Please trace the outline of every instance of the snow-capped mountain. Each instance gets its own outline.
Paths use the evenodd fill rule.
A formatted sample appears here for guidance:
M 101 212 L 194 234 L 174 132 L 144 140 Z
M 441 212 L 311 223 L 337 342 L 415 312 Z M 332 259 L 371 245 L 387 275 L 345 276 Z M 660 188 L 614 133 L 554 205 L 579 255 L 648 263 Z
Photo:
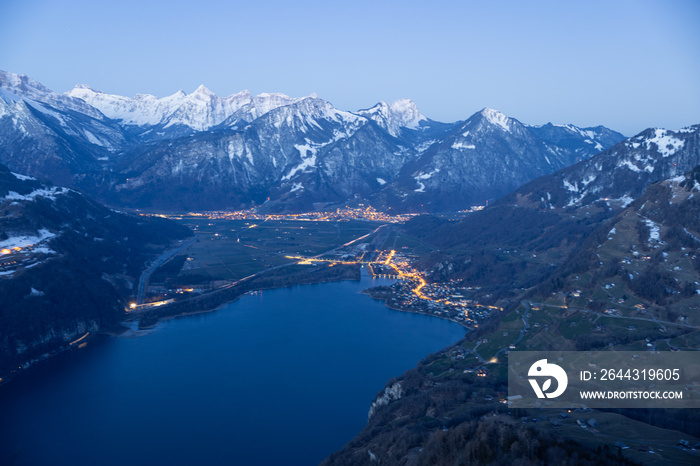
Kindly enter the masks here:
M 5 163 L 14 170 L 25 174 L 49 178 L 59 183 L 70 185 L 74 176 L 88 171 L 99 170 L 114 154 L 130 145 L 130 140 L 122 128 L 95 109 L 79 99 L 55 93 L 27 77 L 0 71 L 0 163 Z
M 491 108 L 486 108 L 473 115 L 441 140 L 430 147 L 419 158 L 403 167 L 397 188 L 401 198 L 401 203 L 429 205 L 438 209 L 479 204 L 501 196 L 534 178 L 558 170 L 591 156 L 597 152 L 596 148 L 609 146 L 610 142 L 606 137 L 617 143 L 624 136 L 601 127 L 581 129 L 573 126 L 549 126 L 544 130 L 526 125 Z
M 368 109 L 361 110 L 356 113 L 359 115 L 364 116 L 374 121 L 381 127 L 394 137 L 400 137 L 402 129 L 418 129 L 423 125 L 427 125 L 429 120 L 419 112 L 417 107 L 413 101 L 409 99 L 401 99 L 390 104 L 383 101 Z
M 290 105 L 302 99 L 299 98 L 293 98 L 281 93 L 263 93 L 253 97 L 246 91 L 242 91 L 250 96 L 250 101 L 228 117 L 219 127 L 226 128 L 237 129 L 271 111 L 279 107 Z M 316 98 L 316 94 L 311 94 L 310 98 Z
M 45 104 L 54 108 L 65 110 L 72 110 L 99 120 L 104 120 L 104 116 L 100 111 L 83 100 L 62 94 L 56 93 L 47 88 L 40 83 L 26 76 L 0 70 L 0 89 L 8 100 L 19 100 L 23 99 Z M 14 94 L 7 97 L 7 93 Z
M 600 126 L 589 128 L 580 128 L 573 125 L 555 125 L 550 122 L 544 125 L 534 126 L 528 126 L 531 132 L 539 138 L 543 140 L 555 150 L 559 147 L 564 147 L 577 153 L 582 158 L 587 158 L 613 145 L 621 140 L 620 134 L 607 128 Z
M 114 191 L 120 202 L 129 204 L 137 199 L 151 198 L 155 206 L 173 206 L 173 199 L 191 209 L 202 203 L 219 207 L 229 207 L 252 202 L 262 203 L 272 194 L 285 198 L 302 196 L 321 188 L 308 182 L 327 166 L 328 162 L 323 155 L 334 146 L 355 135 L 359 128 L 368 124 L 368 120 L 351 113 L 337 110 L 326 101 L 313 97 L 294 100 L 292 104 L 275 108 L 240 129 L 202 133 L 174 141 L 164 141 L 155 145 L 129 152 L 118 166 L 119 171 L 132 174 L 127 179 L 115 180 Z M 344 199 L 334 195 L 333 200 L 340 201 Z M 319 200 L 319 195 L 313 195 L 313 201 Z
M 345 202 L 351 199 L 371 199 L 379 206 L 389 204 L 400 209 L 465 207 L 499 196 L 529 180 L 579 161 L 624 138 L 603 127 L 581 129 L 573 126 L 528 126 L 488 108 L 466 120 L 449 124 L 432 121 L 420 113 L 412 101 L 405 99 L 354 112 L 342 111 L 314 95 L 297 99 L 283 94 L 251 95 L 247 90 L 221 99 L 202 85 L 191 94 L 179 93 L 163 98 L 142 94 L 131 98 L 103 93 L 80 84 L 66 94 L 57 94 L 26 77 L 3 73 L 0 82 L 0 160 L 18 172 L 49 178 L 64 185 L 74 185 L 110 203 L 141 207 L 201 209 L 240 206 L 269 202 L 271 208 L 305 209 L 322 202 Z
M 263 94 L 253 97 L 248 90 L 221 98 L 202 85 L 190 94 L 179 91 L 173 95 L 161 98 L 146 94 L 139 94 L 132 98 L 109 94 L 95 90 L 81 83 L 67 93 L 68 96 L 79 99 L 98 109 L 106 116 L 118 121 L 132 131 L 148 139 L 169 137 L 179 130 L 178 136 L 184 132 L 199 132 L 209 130 L 219 125 L 230 126 L 241 120 L 250 121 L 278 107 L 292 103 L 297 100 L 282 94 Z
M 540 203 L 547 208 L 566 208 L 586 206 L 599 202 L 603 202 L 613 207 L 625 207 L 640 196 L 647 186 L 664 179 L 684 174 L 700 163 L 700 124 L 676 131 L 654 128 L 648 129 L 586 160 L 560 171 L 533 181 L 519 189 L 511 198 L 520 194 L 521 202 L 529 202 Z

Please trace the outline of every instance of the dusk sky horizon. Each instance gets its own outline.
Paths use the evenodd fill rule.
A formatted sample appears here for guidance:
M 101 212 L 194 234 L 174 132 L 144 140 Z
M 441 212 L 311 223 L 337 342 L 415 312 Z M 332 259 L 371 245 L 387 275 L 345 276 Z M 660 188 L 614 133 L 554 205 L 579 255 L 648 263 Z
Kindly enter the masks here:
M 700 1 L 546 2 L 432 2 L 293 2 L 267 1 L 252 3 L 209 1 L 189 2 L 133 1 L 95 3 L 84 0 L 8 0 L 0 8 L 0 69 L 32 77 L 56 92 L 66 92 L 81 82 L 106 93 L 130 96 L 140 93 L 163 97 L 181 90 L 190 93 L 203 84 L 221 97 L 248 89 L 251 93 L 280 92 L 296 97 L 315 93 L 338 108 L 351 111 L 370 107 L 382 100 L 412 99 L 427 118 L 448 122 L 464 119 L 484 107 L 492 107 L 526 124 L 569 123 L 581 126 L 605 125 L 630 137 L 650 126 L 676 129 L 700 122 Z

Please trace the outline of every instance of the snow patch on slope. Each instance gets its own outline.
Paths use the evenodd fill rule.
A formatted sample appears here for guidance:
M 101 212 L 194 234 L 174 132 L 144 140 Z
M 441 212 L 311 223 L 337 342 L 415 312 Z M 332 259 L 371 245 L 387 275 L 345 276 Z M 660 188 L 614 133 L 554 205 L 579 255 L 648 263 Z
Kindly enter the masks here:
M 41 229 L 37 232 L 39 236 L 23 235 L 14 236 L 0 242 L 0 249 L 5 249 L 24 248 L 37 245 L 56 236 L 55 234 L 46 229 Z M 42 250 L 41 252 L 46 252 Z
M 454 142 L 451 147 L 453 149 L 457 150 L 476 149 L 475 145 L 471 144 L 467 144 L 461 141 L 457 142 Z
M 36 178 L 29 176 L 11 172 L 13 176 L 19 180 L 24 181 L 36 181 Z
M 649 229 L 649 242 L 656 241 L 654 242 L 659 242 L 660 240 L 660 229 L 658 225 L 656 223 L 649 219 L 645 219 L 644 221 Z
M 316 151 L 324 145 L 314 145 L 307 139 L 307 144 L 299 145 L 294 145 L 301 155 L 302 161 L 299 165 L 291 169 L 289 173 L 282 178 L 282 180 L 290 180 L 296 173 L 300 172 L 302 173 L 309 168 L 315 168 L 316 164 Z
M 646 141 L 647 149 L 651 151 L 651 144 L 655 144 L 658 148 L 658 152 L 665 158 L 674 154 L 684 146 L 684 141 L 676 138 L 668 134 L 668 131 L 663 129 L 655 129 L 655 136 Z
M 32 201 L 39 197 L 43 197 L 55 200 L 57 195 L 65 194 L 70 191 L 68 189 L 60 187 L 52 187 L 46 188 L 37 189 L 25 195 L 12 191 L 10 191 L 7 195 L 0 199 L 0 201 L 12 200 L 15 201 Z
M 434 170 L 429 173 L 426 174 L 422 173 L 418 175 L 417 174 L 414 178 L 416 181 L 421 180 L 425 180 L 429 179 L 435 174 L 440 172 L 440 168 L 435 168 Z

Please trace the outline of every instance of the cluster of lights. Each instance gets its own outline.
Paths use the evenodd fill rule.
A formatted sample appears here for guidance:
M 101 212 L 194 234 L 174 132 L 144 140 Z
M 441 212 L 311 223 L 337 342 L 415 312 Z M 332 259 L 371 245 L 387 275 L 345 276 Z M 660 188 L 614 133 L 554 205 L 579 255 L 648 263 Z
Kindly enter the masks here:
M 331 266 L 338 264 L 355 264 L 384 265 L 391 267 L 399 278 L 409 281 L 417 282 L 416 286 L 411 290 L 416 297 L 422 300 L 435 303 L 441 303 L 450 306 L 466 307 L 467 305 L 462 302 L 453 302 L 447 299 L 442 299 L 434 298 L 426 294 L 422 291 L 428 284 L 419 271 L 410 267 L 409 262 L 405 260 L 396 262 L 394 259 L 396 254 L 396 250 L 391 250 L 383 260 L 381 253 L 376 261 L 366 262 L 359 260 L 354 261 L 350 260 L 325 259 L 321 258 L 300 256 L 284 256 L 289 259 L 297 260 L 299 265 L 308 265 L 319 262 L 330 263 Z M 470 306 L 502 311 L 503 308 L 491 305 L 484 305 L 477 303 L 471 303 Z M 464 315 L 468 318 L 468 310 L 464 309 Z
M 258 213 L 256 209 L 249 209 L 237 211 L 217 211 L 195 212 L 188 213 L 187 216 L 192 217 L 200 217 L 215 220 L 275 220 L 308 221 L 343 221 L 358 220 L 373 221 L 391 223 L 404 223 L 417 214 L 407 214 L 391 215 L 378 211 L 371 206 L 359 208 L 351 208 L 347 207 L 331 212 L 321 211 L 315 212 L 315 211 L 297 214 L 266 214 Z M 141 214 L 162 217 L 167 217 L 161 214 Z M 181 219 L 183 216 L 173 216 L 174 219 Z

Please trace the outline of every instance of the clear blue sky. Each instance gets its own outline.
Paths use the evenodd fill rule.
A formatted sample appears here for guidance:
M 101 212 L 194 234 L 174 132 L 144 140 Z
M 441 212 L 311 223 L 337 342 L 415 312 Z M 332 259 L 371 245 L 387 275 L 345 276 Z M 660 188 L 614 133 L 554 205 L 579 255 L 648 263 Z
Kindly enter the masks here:
M 453 1 L 265 1 L 3 0 L 0 4 L 0 69 L 29 75 L 54 90 L 64 92 L 81 82 L 108 93 L 132 96 L 138 92 L 165 96 L 182 89 L 189 93 L 202 83 L 221 96 L 247 89 L 254 93 L 281 92 L 297 97 L 315 92 L 343 110 L 367 108 L 378 102 L 411 97 L 426 116 L 443 122 L 464 119 L 483 107 L 493 107 L 528 124 L 571 123 L 583 126 L 603 124 L 631 136 L 649 126 L 677 128 L 700 122 L 700 1 Z

